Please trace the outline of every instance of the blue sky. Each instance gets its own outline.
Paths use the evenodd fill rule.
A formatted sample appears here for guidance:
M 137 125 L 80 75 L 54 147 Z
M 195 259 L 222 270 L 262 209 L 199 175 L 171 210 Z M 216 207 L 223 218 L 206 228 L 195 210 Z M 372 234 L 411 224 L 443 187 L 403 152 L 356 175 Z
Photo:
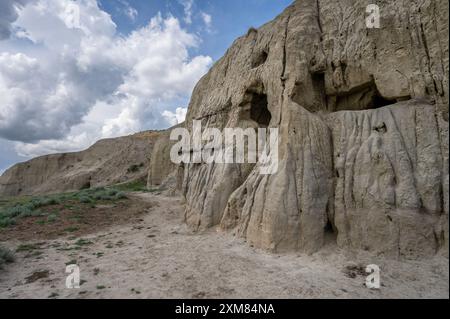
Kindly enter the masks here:
M 142 130 L 166 128 L 183 120 L 192 89 L 197 81 L 223 54 L 236 38 L 246 33 L 250 27 L 257 27 L 271 20 L 290 4 L 291 0 L 125 0 L 1 0 L 0 5 L 0 94 L 0 173 L 13 164 L 39 155 L 85 149 L 98 139 L 129 134 Z
M 202 54 L 206 54 L 210 56 L 215 60 L 221 57 L 236 38 L 246 33 L 250 27 L 258 27 L 268 22 L 274 18 L 288 6 L 293 0 L 194 0 L 193 9 L 192 25 L 188 25 L 181 19 L 183 26 L 201 35 L 203 41 L 198 51 Z M 163 14 L 170 14 L 182 18 L 184 14 L 184 8 L 181 1 L 173 0 L 129 0 L 128 3 L 138 11 L 138 15 L 135 21 L 130 20 L 121 10 L 123 6 L 122 2 L 118 0 L 100 0 L 101 7 L 111 14 L 113 19 L 118 25 L 120 32 L 126 34 L 139 27 L 146 25 L 151 17 L 155 16 L 159 11 Z M 212 25 L 213 32 L 205 32 L 201 17 L 201 11 L 211 15 L 213 20 Z

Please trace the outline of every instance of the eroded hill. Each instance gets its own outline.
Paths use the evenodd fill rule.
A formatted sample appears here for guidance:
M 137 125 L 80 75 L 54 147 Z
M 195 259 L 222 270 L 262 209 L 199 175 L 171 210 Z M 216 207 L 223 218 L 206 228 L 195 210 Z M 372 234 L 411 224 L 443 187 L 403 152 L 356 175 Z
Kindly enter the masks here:
M 56 193 L 112 185 L 138 179 L 146 178 L 149 165 L 149 161 L 155 140 L 160 136 L 159 132 L 148 131 L 128 136 L 110 139 L 100 140 L 88 149 L 80 152 L 56 154 L 39 157 L 23 163 L 19 163 L 6 171 L 0 178 L 0 196 L 11 196 Z

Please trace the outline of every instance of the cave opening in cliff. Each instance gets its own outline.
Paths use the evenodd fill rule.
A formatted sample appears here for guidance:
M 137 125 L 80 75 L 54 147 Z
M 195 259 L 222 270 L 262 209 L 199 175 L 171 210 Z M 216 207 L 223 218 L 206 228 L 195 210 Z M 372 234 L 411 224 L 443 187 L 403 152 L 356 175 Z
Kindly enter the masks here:
M 352 111 L 357 111 L 381 108 L 395 103 L 397 102 L 397 99 L 390 99 L 383 96 L 378 89 L 376 83 L 373 81 L 369 83 L 353 89 L 348 92 L 342 93 L 332 96 L 327 96 L 327 103 L 329 106 L 330 111 L 334 112 L 347 110 Z
M 337 238 L 337 231 L 330 220 L 328 220 L 324 228 L 324 232 L 325 240 L 328 242 L 336 242 Z
M 266 94 L 258 94 L 254 93 L 252 97 L 250 104 L 250 119 L 254 120 L 261 127 L 268 127 L 271 120 L 271 114 L 268 108 L 268 102 Z
M 257 123 L 258 127 L 262 128 L 266 128 L 269 126 L 272 116 L 269 110 L 268 105 L 268 98 L 265 92 L 263 84 L 258 84 L 248 88 L 240 105 L 242 108 L 240 115 L 240 120 L 253 121 Z
M 372 100 L 372 108 L 380 108 L 388 105 L 393 104 L 397 102 L 397 100 L 392 100 L 385 98 L 377 91 Z
M 263 50 L 254 55 L 254 56 L 252 59 L 252 68 L 256 68 L 264 64 L 266 61 L 268 57 L 268 52 L 264 50 Z
M 311 75 L 311 86 L 301 81 L 295 83 L 295 84 L 290 95 L 291 100 L 311 112 L 316 112 L 327 109 L 327 99 L 325 85 L 325 73 L 316 73 Z

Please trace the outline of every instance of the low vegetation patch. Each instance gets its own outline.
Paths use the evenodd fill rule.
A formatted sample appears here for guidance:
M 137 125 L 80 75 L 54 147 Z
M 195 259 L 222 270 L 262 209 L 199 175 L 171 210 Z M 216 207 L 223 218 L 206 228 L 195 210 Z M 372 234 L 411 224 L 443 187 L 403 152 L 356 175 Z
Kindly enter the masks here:
M 80 190 L 81 191 L 41 196 L 24 196 L 0 199 L 0 242 L 15 239 L 25 242 L 39 240 L 49 240 L 63 237 L 67 237 L 73 240 L 114 225 L 129 223 L 143 214 L 151 207 L 151 203 L 134 198 L 128 200 L 127 193 L 147 191 L 144 181 L 137 181 L 112 186 Z M 81 239 L 72 249 L 80 249 L 90 243 Z M 21 251 L 33 251 L 33 247 L 21 247 Z
M 16 252 L 27 252 L 37 250 L 41 248 L 40 245 L 36 244 L 22 244 L 17 247 Z
M 4 264 L 11 263 L 15 261 L 14 255 L 12 251 L 4 247 L 0 246 L 0 269 L 2 268 Z
M 145 181 L 141 180 L 137 180 L 131 182 L 120 184 L 115 185 L 114 188 L 121 191 L 126 192 L 147 192 L 147 193 L 160 191 L 160 189 L 148 189 L 146 184 Z
M 113 188 L 96 188 L 92 189 L 86 189 L 78 192 L 36 197 L 23 197 L 14 199 L 10 201 L 3 200 L 0 204 L 0 228 L 4 228 L 16 224 L 18 219 L 29 217 L 44 217 L 36 222 L 39 224 L 54 223 L 58 218 L 58 212 L 51 209 L 54 207 L 64 204 L 64 207 L 68 207 L 75 209 L 80 204 L 88 204 L 94 207 L 97 203 L 112 202 L 128 198 L 122 190 Z

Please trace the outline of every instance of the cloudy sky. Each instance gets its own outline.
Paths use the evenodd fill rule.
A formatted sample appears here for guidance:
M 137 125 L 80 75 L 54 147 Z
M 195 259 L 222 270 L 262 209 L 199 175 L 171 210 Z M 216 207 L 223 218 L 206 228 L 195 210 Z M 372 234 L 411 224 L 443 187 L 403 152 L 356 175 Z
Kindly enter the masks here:
M 290 0 L 0 0 L 0 173 L 13 164 L 43 154 L 82 150 L 101 138 L 124 135 L 148 129 L 162 129 L 183 121 L 192 89 L 198 80 L 225 51 L 237 36 L 244 34 L 250 26 L 258 26 L 273 18 L 289 4 Z

